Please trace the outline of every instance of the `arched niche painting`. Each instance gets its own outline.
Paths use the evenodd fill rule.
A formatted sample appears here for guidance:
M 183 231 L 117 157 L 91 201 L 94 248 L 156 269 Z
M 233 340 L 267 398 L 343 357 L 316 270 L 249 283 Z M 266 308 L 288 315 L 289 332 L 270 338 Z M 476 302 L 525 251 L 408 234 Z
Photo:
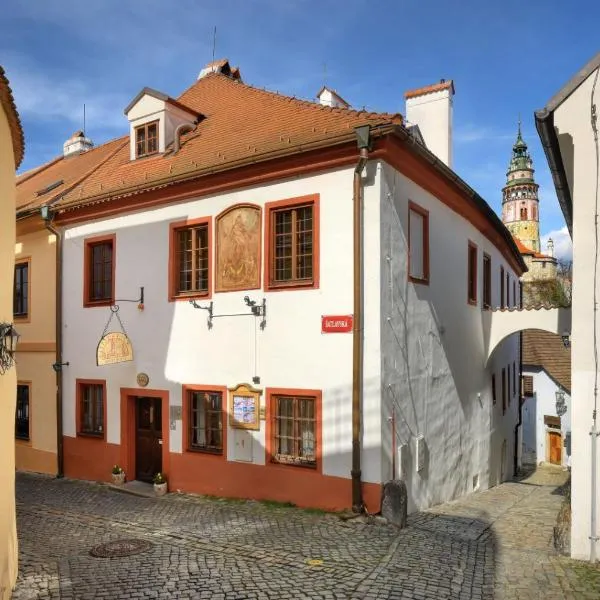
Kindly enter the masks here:
M 261 231 L 261 211 L 259 207 L 244 205 L 239 205 L 228 210 L 217 217 L 216 230 L 216 291 L 221 292 L 238 290 L 255 289 L 260 287 Z

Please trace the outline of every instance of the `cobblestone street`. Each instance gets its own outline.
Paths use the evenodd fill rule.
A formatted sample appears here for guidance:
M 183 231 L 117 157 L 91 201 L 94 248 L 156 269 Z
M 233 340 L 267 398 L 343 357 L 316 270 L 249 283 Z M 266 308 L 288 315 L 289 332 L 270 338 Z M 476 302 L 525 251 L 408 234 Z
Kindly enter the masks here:
M 565 480 L 565 472 L 545 469 L 522 481 L 509 483 L 409 517 L 409 527 L 399 532 L 378 520 L 344 521 L 337 516 L 264 503 L 228 501 L 173 494 L 160 498 L 146 498 L 119 493 L 103 485 L 18 474 L 17 479 L 20 574 L 14 598 L 19 600 L 39 598 L 84 599 L 155 598 L 268 599 L 407 599 L 600 598 L 600 570 L 559 556 L 552 550 L 553 527 L 563 497 L 556 490 Z M 153 543 L 145 552 L 122 558 L 97 558 L 90 555 L 90 548 L 107 541 L 133 538 Z

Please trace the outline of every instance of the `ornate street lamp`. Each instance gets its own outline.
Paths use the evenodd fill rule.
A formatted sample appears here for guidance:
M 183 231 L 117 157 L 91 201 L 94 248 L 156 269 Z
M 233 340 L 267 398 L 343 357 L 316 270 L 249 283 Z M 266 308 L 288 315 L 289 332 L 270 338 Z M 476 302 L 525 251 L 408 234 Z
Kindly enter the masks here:
M 0 374 L 3 374 L 14 365 L 14 357 L 19 337 L 20 337 L 13 325 L 8 323 L 0 323 Z
M 565 398 L 565 392 L 562 390 L 558 390 L 555 392 L 556 398 L 556 411 L 558 416 L 561 417 L 566 413 L 567 409 Z

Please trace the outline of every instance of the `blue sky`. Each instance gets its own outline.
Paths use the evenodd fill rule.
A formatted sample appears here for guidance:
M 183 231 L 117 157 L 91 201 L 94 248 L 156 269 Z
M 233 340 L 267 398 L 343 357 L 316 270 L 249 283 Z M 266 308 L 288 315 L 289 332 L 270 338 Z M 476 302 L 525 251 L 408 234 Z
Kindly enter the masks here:
M 533 155 L 537 180 L 540 185 L 542 233 L 554 235 L 560 253 L 568 252 L 563 220 L 534 124 L 533 114 L 599 50 L 597 25 L 600 20 L 600 3 L 589 0 L 472 1 L 424 0 L 138 0 L 3 0 L 0 18 L 0 62 L 8 73 L 24 126 L 27 146 L 23 169 L 31 168 L 61 153 L 63 141 L 82 125 L 82 106 L 86 103 L 87 133 L 96 144 L 125 133 L 127 124 L 122 110 L 144 85 L 176 96 L 193 83 L 201 67 L 212 59 L 212 27 L 217 26 L 216 57 L 228 57 L 233 65 L 239 65 L 245 82 L 305 98 L 313 98 L 325 80 L 355 107 L 404 113 L 403 91 L 449 78 L 455 81 L 454 136 L 455 170 L 499 212 L 503 182 L 520 112 L 523 122 L 523 133 Z

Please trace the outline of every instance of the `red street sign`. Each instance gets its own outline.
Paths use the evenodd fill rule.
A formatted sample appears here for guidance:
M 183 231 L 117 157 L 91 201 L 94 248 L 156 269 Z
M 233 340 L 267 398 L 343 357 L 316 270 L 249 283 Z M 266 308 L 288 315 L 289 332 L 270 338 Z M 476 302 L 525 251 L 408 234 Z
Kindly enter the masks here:
M 327 315 L 322 317 L 322 333 L 344 333 L 351 332 L 353 328 L 353 315 Z

